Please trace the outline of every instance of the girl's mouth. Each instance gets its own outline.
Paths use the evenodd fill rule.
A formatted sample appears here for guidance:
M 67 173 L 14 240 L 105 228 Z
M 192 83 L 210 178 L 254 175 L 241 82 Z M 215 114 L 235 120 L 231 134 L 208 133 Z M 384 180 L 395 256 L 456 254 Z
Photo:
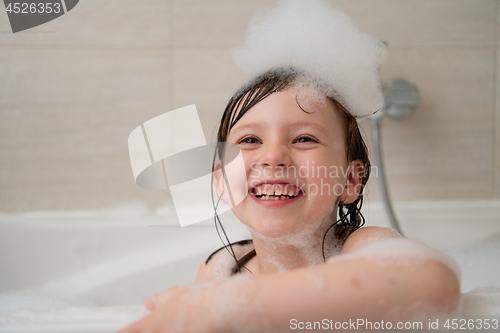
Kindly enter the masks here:
M 278 184 L 261 184 L 257 186 L 252 188 L 250 192 L 253 196 L 260 200 L 266 201 L 267 200 L 289 200 L 295 198 L 301 194 L 302 194 L 302 190 L 291 184 L 287 183 L 282 183 Z

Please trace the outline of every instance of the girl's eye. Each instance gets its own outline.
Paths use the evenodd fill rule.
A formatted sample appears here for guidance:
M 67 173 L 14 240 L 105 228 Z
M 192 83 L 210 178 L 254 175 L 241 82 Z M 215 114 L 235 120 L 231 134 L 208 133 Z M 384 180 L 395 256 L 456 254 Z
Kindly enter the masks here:
M 314 142 L 318 142 L 314 139 L 309 137 L 304 136 L 302 137 L 297 138 L 295 142 L 298 143 Z
M 243 143 L 250 144 L 255 144 L 260 143 L 259 140 L 253 137 L 245 137 L 247 138 L 243 138 L 239 143 L 239 144 Z

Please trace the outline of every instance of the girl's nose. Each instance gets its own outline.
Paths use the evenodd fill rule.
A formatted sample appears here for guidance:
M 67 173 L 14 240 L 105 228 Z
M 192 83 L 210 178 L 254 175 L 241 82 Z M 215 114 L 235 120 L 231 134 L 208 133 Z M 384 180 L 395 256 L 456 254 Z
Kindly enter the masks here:
M 288 148 L 286 146 L 278 144 L 267 144 L 260 158 L 260 164 L 264 167 L 270 166 L 273 167 L 279 167 L 277 166 L 283 167 L 290 166 L 291 162 L 291 159 Z

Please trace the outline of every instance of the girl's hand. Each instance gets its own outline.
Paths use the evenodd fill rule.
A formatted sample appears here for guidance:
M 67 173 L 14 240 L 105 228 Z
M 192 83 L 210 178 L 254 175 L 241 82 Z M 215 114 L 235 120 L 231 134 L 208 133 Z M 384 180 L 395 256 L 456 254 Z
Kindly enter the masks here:
M 152 313 L 146 316 L 135 323 L 121 330 L 117 333 L 161 332 L 193 332 L 200 333 L 221 332 L 217 329 L 212 312 L 210 310 L 211 296 L 213 293 L 213 284 L 202 284 L 193 286 L 175 286 L 161 293 L 145 299 L 144 304 Z

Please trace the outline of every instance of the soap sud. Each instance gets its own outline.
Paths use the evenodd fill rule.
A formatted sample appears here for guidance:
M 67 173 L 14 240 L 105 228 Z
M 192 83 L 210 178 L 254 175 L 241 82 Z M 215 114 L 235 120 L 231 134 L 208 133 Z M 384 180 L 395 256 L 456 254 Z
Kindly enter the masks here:
M 44 294 L 36 292 L 32 290 L 20 290 L 16 291 L 12 290 L 0 293 L 0 312 L 10 312 L 22 310 L 44 311 L 55 310 L 60 310 L 69 307 L 69 303 L 58 300 Z
M 271 237 L 263 235 L 251 227 L 247 227 L 253 237 L 263 241 L 264 244 L 275 250 L 280 249 L 289 252 L 291 246 L 296 251 L 306 266 L 316 265 L 324 262 L 322 250 L 323 235 L 327 228 L 332 224 L 336 215 L 335 213 L 336 205 L 332 205 L 332 207 L 322 216 L 317 219 L 312 216 L 311 220 L 318 220 L 321 222 L 314 224 L 305 224 L 294 232 L 289 234 L 276 237 Z M 281 258 L 279 251 L 273 254 L 268 251 L 267 255 L 264 259 L 267 263 L 276 268 L 280 273 L 296 267 L 289 267 Z M 330 237 L 325 238 L 325 256 L 336 255 L 340 248 L 340 244 L 338 240 L 334 239 L 333 232 L 333 228 L 329 230 Z
M 320 82 L 324 82 L 323 87 L 328 96 L 334 98 L 356 117 L 371 115 L 382 107 L 384 99 L 380 82 L 380 67 L 386 53 L 385 44 L 368 35 L 358 31 L 348 16 L 320 0 L 281 0 L 276 6 L 260 17 L 254 19 L 248 29 L 244 45 L 233 52 L 235 63 L 245 72 L 247 80 L 251 80 L 257 76 L 273 68 L 290 67 L 306 72 Z
M 61 325 L 81 329 L 85 325 L 94 324 L 102 330 L 108 323 L 115 330 L 138 319 L 149 312 L 141 306 L 86 307 L 76 307 L 71 304 L 49 296 L 43 293 L 27 290 L 0 292 L 0 330 L 25 327 L 41 328 L 54 327 L 61 331 Z M 500 314 L 500 289 L 498 285 L 500 281 L 500 268 L 497 264 L 500 245 L 500 234 L 490 239 L 466 248 L 455 249 L 446 252 L 461 264 L 464 269 L 464 277 L 471 273 L 470 278 L 474 278 L 478 274 L 479 281 L 468 286 L 472 288 L 478 285 L 482 287 L 462 294 L 461 318 L 498 318 Z M 222 313 L 232 309 L 231 318 L 237 318 L 249 323 L 246 331 L 252 331 L 252 325 L 264 325 L 264 323 L 252 323 L 253 313 L 259 309 L 259 304 L 252 304 L 246 307 L 245 302 L 252 302 L 253 282 L 254 277 L 250 275 L 238 275 L 226 281 L 241 281 L 234 284 L 229 285 L 228 292 L 217 291 L 217 304 L 209 309 L 218 320 L 226 320 L 230 317 L 223 317 Z M 363 255 L 370 256 L 369 248 L 379 248 L 370 255 L 386 254 L 391 257 L 398 257 L 399 246 L 392 247 L 387 244 L 383 246 L 374 246 L 386 242 L 380 241 L 366 246 L 352 253 L 361 252 L 363 248 L 367 249 Z M 411 255 L 417 258 L 425 258 L 425 251 L 419 254 L 419 249 Z M 328 261 L 347 259 L 348 255 L 340 255 Z M 414 243 L 414 251 L 422 243 L 403 239 Z M 193 288 L 201 288 L 212 283 L 194 285 Z M 313 281 L 315 276 L 311 276 L 311 283 L 321 287 L 318 282 Z M 492 268 L 486 276 L 482 276 L 487 268 Z M 476 263 L 470 266 L 466 263 Z M 264 329 L 255 331 L 264 332 Z M 228 261 L 233 260 L 230 256 Z
M 137 320 L 143 316 L 149 313 L 143 306 L 87 307 L 77 307 L 65 302 L 51 297 L 38 291 L 30 290 L 13 290 L 0 293 L 0 332 L 4 328 L 36 327 L 37 330 L 44 329 L 49 329 L 60 330 L 63 324 L 73 328 L 94 327 L 98 327 L 102 329 L 106 326 L 111 329 L 115 330 Z
M 469 319 L 473 319 L 500 318 L 500 288 L 490 286 L 488 287 L 482 287 L 461 295 L 462 309 L 462 317 Z
M 431 259 L 442 263 L 452 270 L 460 281 L 462 275 L 460 266 L 452 258 L 445 254 L 434 249 L 422 242 L 414 239 L 402 238 L 391 238 L 369 243 L 349 253 L 333 257 L 327 260 L 327 262 L 334 262 L 354 259 L 357 258 L 366 258 L 376 262 L 381 265 L 386 266 L 390 266 L 395 264 L 405 266 L 409 266 L 419 262 Z
M 266 320 L 267 316 L 261 312 L 263 308 L 261 304 L 256 303 L 256 296 L 258 291 L 255 277 L 250 275 L 237 275 L 229 280 L 225 281 L 216 288 L 212 290 L 211 294 L 206 296 L 210 301 L 211 305 L 209 309 L 218 327 L 225 327 L 229 331 L 239 332 L 243 333 L 250 332 L 268 332 L 268 324 Z M 254 319 L 259 318 L 259 320 Z
M 316 110 L 323 110 L 328 108 L 328 99 L 327 92 L 323 89 L 323 85 L 316 78 L 309 76 L 305 73 L 303 73 L 296 76 L 291 85 L 284 90 L 282 92 L 291 94 L 301 109 L 306 112 L 311 113 L 316 112 Z M 286 69 L 282 69 L 280 70 L 286 71 Z
M 232 270 L 236 263 L 234 259 L 229 252 L 228 253 L 229 248 L 226 249 L 222 249 L 213 255 L 208 264 L 212 267 L 212 276 L 215 281 L 221 281 L 227 279 L 231 277 Z M 242 257 L 246 254 L 246 250 L 249 246 L 233 245 L 232 247 L 235 255 L 238 259 Z
M 479 287 L 492 286 L 500 288 L 500 265 L 497 264 L 500 258 L 500 234 L 498 234 L 484 240 L 479 243 L 463 247 L 447 250 L 446 253 L 456 261 L 463 268 L 462 287 L 462 292 L 468 292 Z M 497 263 L 492 265 L 492 261 Z

